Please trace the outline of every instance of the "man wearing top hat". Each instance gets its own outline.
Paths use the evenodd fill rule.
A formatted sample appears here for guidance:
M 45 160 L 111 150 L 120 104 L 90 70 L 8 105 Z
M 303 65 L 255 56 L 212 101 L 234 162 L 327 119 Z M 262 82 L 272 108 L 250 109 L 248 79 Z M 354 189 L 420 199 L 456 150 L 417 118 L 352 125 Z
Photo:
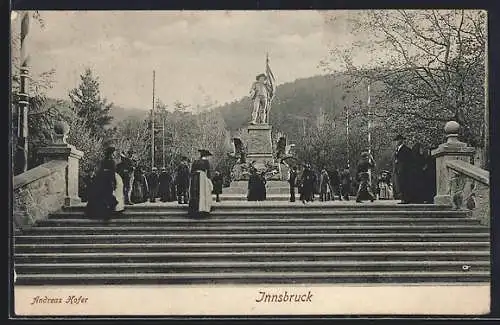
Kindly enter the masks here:
M 183 156 L 180 163 L 177 167 L 176 172 L 175 181 L 177 189 L 177 199 L 179 204 L 188 204 L 189 196 L 189 182 L 190 174 L 188 162 L 188 157 Z
M 267 117 L 268 100 L 270 92 L 269 86 L 267 82 L 267 76 L 264 74 L 260 74 L 256 76 L 256 81 L 252 85 L 250 93 L 250 96 L 253 102 L 252 121 L 250 122 L 251 124 L 266 123 Z
M 405 204 L 409 203 L 409 195 L 411 184 L 410 185 L 411 165 L 412 155 L 411 150 L 405 143 L 405 137 L 399 134 L 394 138 L 395 144 L 396 149 L 394 155 L 394 194 L 395 198 L 401 199 L 401 204 Z
M 120 155 L 121 162 L 117 164 L 116 170 L 118 174 L 119 174 L 123 181 L 124 203 L 127 205 L 131 205 L 133 204 L 130 200 L 131 189 L 132 185 L 132 181 L 134 169 L 134 165 L 132 159 L 132 151 L 128 151 L 127 156 L 122 152 Z

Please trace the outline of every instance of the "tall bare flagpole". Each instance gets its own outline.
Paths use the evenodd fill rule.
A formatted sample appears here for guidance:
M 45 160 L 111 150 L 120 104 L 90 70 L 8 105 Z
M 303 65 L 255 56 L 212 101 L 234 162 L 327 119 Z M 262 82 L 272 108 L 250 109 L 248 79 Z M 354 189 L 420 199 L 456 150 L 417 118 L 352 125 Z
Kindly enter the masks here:
M 370 104 L 371 100 L 370 93 L 370 86 L 368 83 L 368 97 L 367 101 L 368 115 L 368 151 L 371 155 L 371 148 L 372 150 L 371 141 L 371 109 Z
M 344 107 L 346 114 L 346 135 L 347 153 L 347 166 L 351 167 L 350 166 L 350 148 L 349 129 L 349 110 L 347 106 Z
M 368 152 L 371 156 L 372 152 L 372 148 L 371 133 L 372 124 L 371 126 L 371 110 L 370 103 L 371 105 L 370 89 L 370 85 L 369 83 L 367 88 L 368 96 L 367 100 L 368 116 Z M 372 180 L 372 172 L 370 168 L 368 171 L 369 178 L 370 184 Z
M 152 119 L 151 128 L 151 134 L 152 138 L 151 143 L 151 167 L 152 169 L 155 165 L 155 115 L 154 113 L 155 109 L 155 72 L 153 69 L 153 77 L 152 98 L 152 111 L 151 115 Z
M 163 111 L 162 116 L 162 167 L 165 168 L 165 115 Z

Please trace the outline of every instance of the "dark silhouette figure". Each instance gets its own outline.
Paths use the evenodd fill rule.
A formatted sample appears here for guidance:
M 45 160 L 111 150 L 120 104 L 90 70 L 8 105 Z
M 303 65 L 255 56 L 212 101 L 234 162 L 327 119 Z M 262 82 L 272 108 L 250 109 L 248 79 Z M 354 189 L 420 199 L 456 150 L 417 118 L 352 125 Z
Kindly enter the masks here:
M 295 202 L 296 198 L 295 197 L 295 189 L 297 185 L 297 175 L 298 177 L 297 171 L 297 167 L 295 166 L 294 165 L 290 171 L 290 176 L 288 182 L 289 182 L 290 194 L 290 202 Z
M 404 204 L 409 203 L 411 192 L 411 176 L 412 160 L 413 156 L 410 148 L 404 143 L 405 139 L 402 135 L 398 135 L 393 139 L 396 143 L 396 149 L 394 155 L 394 194 L 395 198 L 401 199 L 401 203 Z
M 150 173 L 148 173 L 147 178 L 148 183 L 149 187 L 149 200 L 152 204 L 153 203 L 155 202 L 158 195 L 159 189 L 159 178 L 158 171 L 156 167 L 153 167 Z
M 223 178 L 222 174 L 218 171 L 216 171 L 214 176 L 212 180 L 213 184 L 213 192 L 216 196 L 216 202 L 220 202 L 220 195 L 222 194 L 223 186 Z

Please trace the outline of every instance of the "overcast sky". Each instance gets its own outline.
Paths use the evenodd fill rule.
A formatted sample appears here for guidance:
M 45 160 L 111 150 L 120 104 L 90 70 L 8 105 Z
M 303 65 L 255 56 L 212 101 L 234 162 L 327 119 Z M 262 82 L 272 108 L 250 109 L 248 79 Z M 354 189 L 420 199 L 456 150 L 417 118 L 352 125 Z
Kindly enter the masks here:
M 320 60 L 326 57 L 331 46 L 342 47 L 352 42 L 352 36 L 342 28 L 342 20 L 348 14 L 343 11 L 329 12 L 338 18 L 335 28 L 325 23 L 325 12 L 306 11 L 227 12 L 221 11 L 203 12 L 145 11 L 141 12 L 119 11 L 89 11 L 85 12 L 54 11 L 41 13 L 46 27 L 42 29 L 34 22 L 30 31 L 30 45 L 32 72 L 38 73 L 54 68 L 56 72 L 54 85 L 48 95 L 59 98 L 67 98 L 68 91 L 79 83 L 79 76 L 86 67 L 91 67 L 100 78 L 102 95 L 122 107 L 150 109 L 152 97 L 152 71 L 156 69 L 156 96 L 167 104 L 179 100 L 190 105 L 203 104 L 207 95 L 214 101 L 222 103 L 238 99 L 247 94 L 256 74 L 264 72 L 266 52 L 269 52 L 272 69 L 279 83 L 289 82 L 299 78 L 325 74 L 318 66 Z

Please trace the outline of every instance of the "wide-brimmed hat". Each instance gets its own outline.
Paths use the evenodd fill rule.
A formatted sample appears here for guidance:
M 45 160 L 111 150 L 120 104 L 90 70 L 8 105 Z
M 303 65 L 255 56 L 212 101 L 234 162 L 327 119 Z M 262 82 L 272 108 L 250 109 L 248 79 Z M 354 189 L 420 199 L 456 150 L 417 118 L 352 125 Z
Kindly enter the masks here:
M 403 135 L 399 134 L 395 136 L 393 140 L 395 141 L 404 140 L 406 139 Z
M 361 153 L 361 157 L 369 157 L 369 153 L 366 151 L 365 151 Z
M 201 156 L 204 157 L 212 156 L 212 153 L 209 151 L 205 149 L 200 149 L 198 150 Z
M 152 167 L 152 171 L 155 171 L 159 169 L 156 167 Z
M 264 74 L 262 73 L 256 76 L 256 80 L 259 80 L 261 76 L 262 78 L 263 76 L 266 80 L 267 78 L 268 77 Z

